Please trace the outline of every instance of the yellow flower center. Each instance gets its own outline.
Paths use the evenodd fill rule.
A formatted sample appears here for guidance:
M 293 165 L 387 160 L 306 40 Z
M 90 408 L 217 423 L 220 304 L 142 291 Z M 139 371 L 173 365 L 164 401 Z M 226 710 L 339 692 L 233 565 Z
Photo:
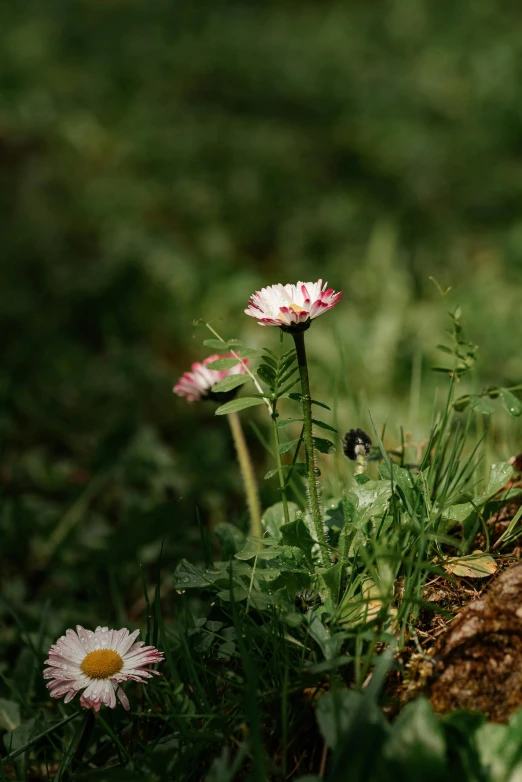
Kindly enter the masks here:
M 299 305 L 293 303 L 288 305 L 288 309 L 292 310 L 294 313 L 298 314 L 304 311 L 304 308 L 299 306 Z M 280 311 L 279 316 L 281 318 L 285 319 L 285 315 Z
M 87 676 L 97 679 L 106 679 L 119 672 L 123 666 L 123 659 L 116 651 L 109 649 L 102 649 L 93 651 L 87 654 L 81 664 L 81 669 Z

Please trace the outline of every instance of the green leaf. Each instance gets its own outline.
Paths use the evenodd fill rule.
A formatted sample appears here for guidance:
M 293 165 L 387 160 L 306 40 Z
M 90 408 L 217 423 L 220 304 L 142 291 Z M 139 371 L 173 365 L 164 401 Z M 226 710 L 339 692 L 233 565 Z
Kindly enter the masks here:
M 294 447 L 299 443 L 301 438 L 297 438 L 284 443 L 280 443 L 278 446 L 278 452 L 282 454 L 290 450 Z
M 278 502 L 271 506 L 263 513 L 262 520 L 263 527 L 273 539 L 278 540 L 281 538 L 280 528 L 285 522 L 283 506 L 283 502 Z M 299 506 L 293 502 L 288 502 L 288 509 L 290 521 L 294 521 L 300 512 Z
M 428 700 L 421 696 L 406 705 L 393 725 L 392 731 L 383 748 L 383 757 L 390 770 L 390 778 L 403 780 L 403 782 L 417 782 L 422 779 L 426 782 L 443 782 L 447 777 L 446 744 L 442 727 L 439 720 L 435 716 Z
M 289 394 L 289 398 L 293 399 L 295 401 L 302 402 L 302 394 L 299 392 L 294 392 Z M 327 410 L 332 410 L 329 406 L 317 400 L 311 399 L 311 403 Z
M 359 731 L 363 734 L 371 735 L 370 727 L 378 727 L 379 741 L 375 736 L 371 736 L 370 745 L 367 749 L 374 754 L 378 753 L 384 739 L 390 732 L 390 727 L 376 702 L 364 693 L 345 689 L 337 689 L 324 695 L 319 699 L 316 710 L 317 721 L 325 743 L 334 750 L 341 745 L 354 744 L 354 754 L 358 752 L 357 742 L 352 740 L 359 736 Z M 366 777 L 356 775 L 352 778 L 362 781 Z
M 212 585 L 214 581 L 222 575 L 220 570 L 205 570 L 195 567 L 183 558 L 176 568 L 173 578 L 173 585 L 175 589 L 182 590 L 190 588 L 204 588 Z
M 494 403 L 489 399 L 485 397 L 479 397 L 472 407 L 474 411 L 481 414 L 488 415 L 494 412 L 496 408 Z
M 242 547 L 245 541 L 245 536 L 241 530 L 234 525 L 227 522 L 220 522 L 214 527 L 214 532 L 221 546 L 223 559 L 228 559 L 236 554 Z
M 203 345 L 217 350 L 227 350 L 228 345 L 225 341 L 217 339 L 208 339 L 203 341 Z
M 212 370 L 225 370 L 230 369 L 236 366 L 240 363 L 238 359 L 231 357 L 233 358 L 221 358 L 211 362 L 205 366 Z
M 312 423 L 321 428 L 332 432 L 337 433 L 337 429 L 336 429 L 330 425 L 322 421 L 316 419 L 312 419 Z
M 505 408 L 512 416 L 517 417 L 522 413 L 522 402 L 510 391 L 506 389 L 501 389 L 500 394 L 501 399 L 502 403 Z
M 316 449 L 322 453 L 327 454 L 336 453 L 336 446 L 330 441 L 326 439 L 315 437 L 313 437 L 313 441 Z
M 274 369 L 265 363 L 263 363 L 257 368 L 256 373 L 259 378 L 270 387 L 274 386 L 276 375 Z
M 9 731 L 12 731 L 21 725 L 20 707 L 18 703 L 14 701 L 0 698 L 0 728 L 3 728 Z
M 481 499 L 485 500 L 491 497 L 503 488 L 506 483 L 512 478 L 513 472 L 512 466 L 508 462 L 492 463 L 490 471 L 487 487 Z
M 264 404 L 264 400 L 259 397 L 244 397 L 239 399 L 235 399 L 222 405 L 215 410 L 215 415 L 223 415 L 239 411 L 244 409 L 262 404 Z
M 254 359 L 259 358 L 262 354 L 261 350 L 250 348 L 241 348 L 241 358 L 246 359 Z
M 294 546 L 300 549 L 309 561 L 313 560 L 311 553 L 315 542 L 311 536 L 308 528 L 302 518 L 299 518 L 286 524 L 280 525 L 281 541 L 282 545 Z
M 251 380 L 250 376 L 242 374 L 241 375 L 231 375 L 227 377 L 215 384 L 212 388 L 212 392 L 227 392 L 233 389 L 243 385 Z

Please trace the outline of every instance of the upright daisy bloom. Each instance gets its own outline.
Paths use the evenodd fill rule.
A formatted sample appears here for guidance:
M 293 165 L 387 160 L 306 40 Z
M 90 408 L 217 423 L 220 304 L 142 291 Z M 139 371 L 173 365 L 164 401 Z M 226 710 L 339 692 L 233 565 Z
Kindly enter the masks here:
M 225 355 L 212 355 L 200 362 L 193 363 L 190 371 L 183 374 L 172 390 L 179 396 L 185 398 L 190 402 L 210 399 L 219 402 L 225 402 L 234 397 L 238 389 L 233 389 L 229 392 L 212 392 L 213 387 L 219 382 L 230 375 L 246 374 L 245 365 L 249 365 L 247 359 L 242 359 L 243 363 L 238 361 L 237 365 L 229 369 L 219 370 L 207 369 L 207 365 L 221 358 L 232 358 L 231 354 Z
M 143 667 L 160 662 L 165 658 L 154 646 L 144 646 L 144 642 L 135 642 L 139 629 L 130 634 L 128 629 L 114 630 L 98 626 L 94 632 L 77 625 L 76 631 L 68 629 L 49 650 L 49 658 L 45 662 L 50 666 L 43 671 L 44 678 L 52 680 L 46 685 L 54 699 L 65 696 L 64 703 L 71 701 L 79 690 L 83 690 L 80 701 L 83 707 L 98 712 L 103 704 L 113 709 L 117 706 L 116 696 L 127 711 L 130 707 L 128 699 L 120 686 L 123 681 L 131 680 L 143 683 L 154 674 L 161 675 L 156 671 L 147 670 Z
M 336 293 L 319 279 L 316 283 L 310 282 L 304 283 L 300 281 L 296 284 L 278 284 L 263 288 L 252 295 L 249 301 L 249 305 L 245 310 L 246 314 L 258 320 L 260 326 L 279 326 L 285 331 L 302 331 L 309 328 L 311 321 L 334 307 L 342 298 L 342 292 Z

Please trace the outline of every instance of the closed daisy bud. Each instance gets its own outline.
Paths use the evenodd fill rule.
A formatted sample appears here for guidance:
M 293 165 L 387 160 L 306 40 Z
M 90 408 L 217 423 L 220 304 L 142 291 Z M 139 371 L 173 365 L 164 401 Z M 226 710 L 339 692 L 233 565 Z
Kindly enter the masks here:
M 116 696 L 127 711 L 130 707 L 129 702 L 120 685 L 124 681 L 131 680 L 142 683 L 153 675 L 161 675 L 157 671 L 144 669 L 146 666 L 160 662 L 165 658 L 154 646 L 144 646 L 144 642 L 135 642 L 139 629 L 130 634 L 128 629 L 113 630 L 106 627 L 97 627 L 95 631 L 87 630 L 78 625 L 75 631 L 70 629 L 49 649 L 49 657 L 45 662 L 50 666 L 43 671 L 44 679 L 51 679 L 47 685 L 52 698 L 64 697 L 65 704 L 72 700 L 78 691 L 83 690 L 80 701 L 82 707 L 99 711 L 103 703 L 110 708 L 115 708 L 117 704 Z
M 342 446 L 344 454 L 350 459 L 356 461 L 358 457 L 362 457 L 366 459 L 370 452 L 372 444 L 370 437 L 361 429 L 352 429 L 342 437 Z
M 252 295 L 249 301 L 249 305 L 245 310 L 246 314 L 258 320 L 260 326 L 278 326 L 284 331 L 303 331 L 309 328 L 312 319 L 316 318 L 334 307 L 342 299 L 342 292 L 336 293 L 320 280 L 312 282 L 282 285 L 278 284 L 263 288 Z
M 213 392 L 213 387 L 223 379 L 232 375 L 246 374 L 245 365 L 249 365 L 247 359 L 242 359 L 243 364 L 238 360 L 237 365 L 229 369 L 221 370 L 208 369 L 207 365 L 219 359 L 226 358 L 234 358 L 231 354 L 224 355 L 212 355 L 200 362 L 193 363 L 190 372 L 186 372 L 182 375 L 172 391 L 181 397 L 185 397 L 189 402 L 210 400 L 221 403 L 229 401 L 237 395 L 238 387 L 226 392 Z

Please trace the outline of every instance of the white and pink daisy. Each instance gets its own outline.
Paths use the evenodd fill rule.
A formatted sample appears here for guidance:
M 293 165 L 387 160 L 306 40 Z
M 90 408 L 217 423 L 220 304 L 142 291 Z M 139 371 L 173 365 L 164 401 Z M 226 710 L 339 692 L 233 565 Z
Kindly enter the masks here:
M 213 387 L 219 382 L 230 375 L 246 375 L 245 365 L 249 365 L 247 359 L 242 359 L 243 363 L 239 362 L 230 369 L 219 370 L 209 369 L 207 365 L 221 358 L 233 358 L 232 354 L 214 355 L 208 357 L 201 362 L 192 363 L 191 371 L 184 373 L 173 388 L 174 393 L 181 397 L 185 397 L 190 402 L 209 399 L 222 402 L 226 401 L 226 397 L 232 398 L 238 390 L 234 388 L 232 392 L 224 392 L 213 393 Z
M 278 326 L 285 330 L 303 330 L 309 327 L 311 321 L 334 307 L 342 298 L 342 292 L 336 293 L 319 279 L 317 282 L 310 282 L 304 283 L 300 281 L 296 284 L 278 284 L 263 288 L 252 295 L 245 313 L 258 320 L 260 326 Z
M 49 658 L 45 662 L 50 666 L 43 671 L 44 679 L 51 679 L 47 685 L 53 699 L 65 696 L 64 703 L 71 701 L 79 690 L 84 690 L 79 701 L 83 707 L 98 712 L 102 704 L 114 709 L 117 705 L 116 696 L 127 711 L 130 707 L 128 699 L 120 686 L 123 681 L 131 680 L 143 683 L 154 674 L 161 675 L 157 671 L 144 669 L 145 666 L 161 662 L 164 658 L 162 653 L 152 646 L 144 646 L 144 642 L 135 642 L 140 630 L 129 633 L 128 629 L 113 630 L 106 627 L 97 627 L 94 632 L 77 625 L 76 631 L 68 629 L 49 650 Z

